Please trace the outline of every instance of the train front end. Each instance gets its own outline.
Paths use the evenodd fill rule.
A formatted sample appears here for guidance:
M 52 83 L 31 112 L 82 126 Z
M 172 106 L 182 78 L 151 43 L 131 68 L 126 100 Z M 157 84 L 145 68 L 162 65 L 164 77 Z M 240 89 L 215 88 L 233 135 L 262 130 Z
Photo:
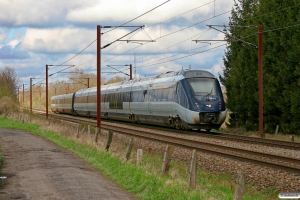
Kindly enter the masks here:
M 208 133 L 212 129 L 218 129 L 222 125 L 225 120 L 226 116 L 226 111 L 225 104 L 223 96 L 219 82 L 212 74 L 206 71 L 198 70 L 190 70 L 183 73 L 184 78 L 181 82 L 187 96 L 188 110 L 187 108 L 186 113 L 187 127 L 194 129 L 205 129 Z

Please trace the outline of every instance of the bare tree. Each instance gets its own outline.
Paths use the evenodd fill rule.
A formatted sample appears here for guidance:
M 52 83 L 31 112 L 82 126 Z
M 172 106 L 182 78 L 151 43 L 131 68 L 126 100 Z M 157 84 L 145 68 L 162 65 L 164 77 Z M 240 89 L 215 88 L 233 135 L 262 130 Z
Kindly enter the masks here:
M 126 78 L 126 77 L 125 77 L 118 76 L 114 77 L 110 79 L 107 81 L 106 80 L 106 84 L 116 83 L 117 82 L 121 82 L 127 79 Z
M 0 98 L 6 96 L 8 96 L 15 100 L 17 99 L 17 93 L 19 82 L 20 82 L 18 77 L 14 69 L 14 68 L 7 66 L 5 67 L 0 72 Z

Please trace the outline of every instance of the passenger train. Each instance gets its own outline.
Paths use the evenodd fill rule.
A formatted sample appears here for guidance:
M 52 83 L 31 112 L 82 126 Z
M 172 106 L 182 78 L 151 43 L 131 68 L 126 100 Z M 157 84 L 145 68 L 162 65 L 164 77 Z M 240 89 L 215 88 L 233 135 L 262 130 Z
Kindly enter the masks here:
M 177 129 L 205 129 L 208 133 L 212 129 L 218 129 L 226 119 L 226 111 L 225 104 L 219 82 L 210 72 L 202 70 L 182 70 L 177 72 L 171 71 L 156 76 L 139 78 L 139 79 L 125 81 L 101 86 L 101 118 L 130 121 L 134 123 L 152 124 L 173 127 Z M 51 110 L 56 113 L 64 113 L 85 116 L 97 117 L 97 87 L 80 90 L 74 93 L 54 96 L 51 97 Z

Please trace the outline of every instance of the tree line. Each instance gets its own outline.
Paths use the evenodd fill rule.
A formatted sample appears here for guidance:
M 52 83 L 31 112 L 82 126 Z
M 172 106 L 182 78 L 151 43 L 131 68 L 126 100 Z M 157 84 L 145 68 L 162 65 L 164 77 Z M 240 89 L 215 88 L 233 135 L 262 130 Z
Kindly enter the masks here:
M 5 113 L 3 114 L 7 114 L 10 110 L 15 109 L 17 109 L 17 93 L 19 81 L 19 79 L 14 69 L 10 67 L 7 66 L 0 70 L 0 114 Z
M 83 89 L 89 88 L 97 86 L 97 75 L 94 73 L 85 73 L 82 69 L 78 68 L 74 68 L 69 74 L 68 76 L 63 79 L 48 83 L 48 100 L 49 104 L 52 96 L 71 93 L 77 92 L 78 90 Z M 45 80 L 34 79 L 32 87 L 32 109 L 39 109 L 44 110 L 45 108 L 46 95 Z M 20 89 L 20 96 L 19 94 L 20 101 L 20 105 L 29 109 L 30 105 L 30 90 L 28 86 L 23 93 Z M 126 77 L 117 76 L 109 79 L 103 75 L 101 79 L 101 84 L 108 84 L 122 81 L 128 78 Z M 24 96 L 24 103 L 23 100 L 23 94 Z
M 230 26 L 226 31 L 226 39 L 228 43 L 223 60 L 224 64 L 223 75 L 218 76 L 222 83 L 226 88 L 227 92 L 227 107 L 230 112 L 230 117 L 228 126 L 235 127 L 243 127 L 249 130 L 258 130 L 258 49 L 248 44 L 253 44 L 258 45 L 257 36 L 257 26 L 254 30 L 251 27 L 259 25 L 263 25 L 263 99 L 264 131 L 269 132 L 274 132 L 276 125 L 279 125 L 283 133 L 287 133 L 300 134 L 300 46 L 300 5 L 298 0 L 236 0 L 232 10 L 229 24 Z

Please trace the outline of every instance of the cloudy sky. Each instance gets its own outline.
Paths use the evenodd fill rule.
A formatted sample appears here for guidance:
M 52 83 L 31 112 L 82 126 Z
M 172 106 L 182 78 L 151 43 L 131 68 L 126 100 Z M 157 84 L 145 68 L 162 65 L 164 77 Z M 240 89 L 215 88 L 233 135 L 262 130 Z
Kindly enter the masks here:
M 114 72 L 106 65 L 120 65 L 131 64 L 136 67 L 136 76 L 148 76 L 169 71 L 190 68 L 208 70 L 217 76 L 222 70 L 223 64 L 222 60 L 226 42 L 196 42 L 192 40 L 223 40 L 224 34 L 208 28 L 207 24 L 220 25 L 228 24 L 230 14 L 233 4 L 233 0 L 169 0 L 153 0 L 149 1 L 143 0 L 0 0 L 0 69 L 6 66 L 13 67 L 24 84 L 28 84 L 30 78 L 45 78 L 45 64 L 53 65 L 66 64 L 73 65 L 87 73 L 96 72 L 96 26 L 117 26 L 125 23 L 137 17 L 162 4 L 161 6 L 146 14 L 130 22 L 125 26 L 145 26 L 121 39 L 130 41 L 117 41 L 101 51 L 102 72 Z M 134 28 L 118 28 L 114 30 L 103 28 L 100 32 L 104 33 L 101 38 L 101 47 L 120 38 L 134 30 Z M 68 77 L 68 73 L 58 73 L 50 77 L 52 82 Z M 49 68 L 49 74 L 57 72 L 67 67 Z M 130 73 L 126 66 L 118 66 L 114 68 Z M 114 74 L 102 73 L 108 79 L 120 74 Z M 146 42 L 136 41 L 132 40 L 145 40 Z

